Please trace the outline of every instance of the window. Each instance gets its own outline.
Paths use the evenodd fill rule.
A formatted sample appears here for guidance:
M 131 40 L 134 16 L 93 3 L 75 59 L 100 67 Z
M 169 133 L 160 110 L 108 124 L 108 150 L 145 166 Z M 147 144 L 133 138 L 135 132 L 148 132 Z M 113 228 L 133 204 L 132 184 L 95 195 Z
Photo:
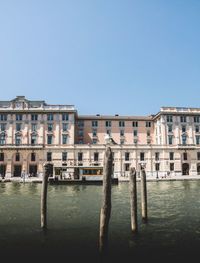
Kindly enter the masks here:
M 83 153 L 82 152 L 78 152 L 78 161 L 83 161 Z
M 34 162 L 36 161 L 36 155 L 33 151 L 31 154 L 31 161 Z
M 150 137 L 150 130 L 147 130 L 147 137 Z
M 184 125 L 182 125 L 182 132 L 186 132 L 186 126 Z
M 123 121 L 119 121 L 119 127 L 125 127 L 125 122 Z
M 67 152 L 62 152 L 62 161 L 67 161 Z
M 94 154 L 94 161 L 98 161 L 99 159 L 99 154 L 100 153 L 96 152 Z
M 167 115 L 167 122 L 173 122 L 173 116 L 171 115 Z
M 37 124 L 33 124 L 32 123 L 31 128 L 32 133 L 34 130 L 34 132 L 37 131 Z
M 129 171 L 130 169 L 130 165 L 131 164 L 127 163 L 125 165 L 125 171 Z
M 151 127 L 151 122 L 147 121 L 146 123 L 146 127 Z
M 174 163 L 170 163 L 170 171 L 174 171 Z
M 15 137 L 15 144 L 17 145 L 21 144 L 21 135 L 16 134 Z
M 138 122 L 137 121 L 133 121 L 132 124 L 133 127 L 138 127 Z
M 62 125 L 63 131 L 67 131 L 68 129 L 68 123 L 63 123 Z
M 199 116 L 194 116 L 194 121 L 195 123 L 199 123 L 200 121 L 200 120 Z
M 173 144 L 173 137 L 174 136 L 170 135 L 168 137 L 168 143 L 169 145 Z
M 37 121 L 38 119 L 38 115 L 36 114 L 31 114 L 31 121 Z
M 182 144 L 185 145 L 186 145 L 187 141 L 187 136 L 183 134 L 182 137 Z
M 168 125 L 168 132 L 172 132 L 172 125 Z
M 50 144 L 48 145 L 52 144 L 53 140 L 53 136 L 51 135 L 47 135 L 47 144 Z
M 62 116 L 62 120 L 64 121 L 68 121 L 69 117 L 68 113 L 63 113 Z
M 96 137 L 97 135 L 97 130 L 95 129 L 93 129 L 92 134 L 93 137 Z
M 52 161 L 52 152 L 47 152 L 47 161 Z
M 140 154 L 140 161 L 144 161 L 145 155 L 144 151 L 143 153 L 142 151 Z
M 5 114 L 0 114 L 0 121 L 7 121 L 7 115 Z
M 183 160 L 187 160 L 187 153 L 185 151 L 183 154 Z
M 200 136 L 198 136 L 200 135 L 196 136 L 196 144 L 199 145 L 200 143 Z
M 83 133 L 84 135 L 83 130 L 78 130 L 78 135 L 79 137 L 83 137 Z
M 155 163 L 155 170 L 158 171 L 160 170 L 160 163 Z
M 34 133 L 32 136 L 31 134 L 31 144 L 34 145 L 35 145 L 37 141 L 37 137 Z
M 138 131 L 136 130 L 135 131 L 134 129 L 133 134 L 135 138 L 138 134 Z
M 98 122 L 99 121 L 96 120 L 92 121 L 92 127 L 98 127 Z
M 0 155 L 0 161 L 3 162 L 4 160 L 4 153 L 1 152 Z
M 0 145 L 4 145 L 5 143 L 5 134 L 1 134 L 0 137 Z
M 170 160 L 174 160 L 174 152 L 170 152 L 169 154 L 169 158 Z
M 62 136 L 62 144 L 67 144 L 68 142 L 68 135 L 64 134 Z
M 124 136 L 124 130 L 120 130 L 120 136 Z
M 0 131 L 5 131 L 6 129 L 6 125 L 7 124 L 3 123 L 1 124 L 0 125 Z
M 159 161 L 159 152 L 156 152 L 155 155 L 155 160 L 158 161 Z
M 82 127 L 80 128 L 84 127 L 84 121 L 83 120 L 79 120 L 78 123 L 78 127 Z
M 53 116 L 55 116 L 51 113 L 50 113 L 48 114 L 47 115 L 47 121 L 53 121 Z
M 197 160 L 200 160 L 200 152 L 197 152 Z
M 106 127 L 111 127 L 112 126 L 112 122 L 110 121 L 106 121 L 105 124 Z
M 22 114 L 16 114 L 16 121 L 22 121 Z
M 20 153 L 16 153 L 15 157 L 15 161 L 18 162 L 20 161 Z
M 53 124 L 51 123 L 50 122 L 47 126 L 48 132 L 52 132 L 53 130 Z
M 106 132 L 110 137 L 111 135 L 111 130 L 108 130 L 107 128 Z
M 180 116 L 180 122 L 185 123 L 186 121 L 186 116 Z
M 130 153 L 129 152 L 125 152 L 125 161 L 129 161 L 130 157 Z
M 16 123 L 16 131 L 21 131 L 21 123 Z

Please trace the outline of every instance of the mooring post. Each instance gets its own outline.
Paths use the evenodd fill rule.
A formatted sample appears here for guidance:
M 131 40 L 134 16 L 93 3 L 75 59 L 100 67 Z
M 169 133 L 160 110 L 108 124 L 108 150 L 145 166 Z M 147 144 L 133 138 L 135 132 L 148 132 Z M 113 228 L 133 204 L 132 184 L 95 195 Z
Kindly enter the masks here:
M 130 170 L 129 183 L 130 198 L 131 216 L 131 229 L 133 233 L 136 233 L 138 231 L 137 214 L 137 191 L 136 174 L 136 169 L 133 167 L 132 166 Z
M 142 218 L 143 222 L 146 223 L 148 219 L 147 214 L 147 193 L 146 178 L 146 174 L 144 169 L 142 166 L 141 171 L 141 202 Z
M 112 173 L 113 157 L 112 152 L 110 147 L 107 147 L 105 152 L 104 161 L 103 181 L 103 190 L 102 205 L 100 215 L 100 224 L 99 243 L 99 251 L 102 253 L 106 252 L 108 244 L 108 235 L 109 221 L 111 213 L 111 187 Z
M 46 165 L 44 171 L 45 169 L 43 176 L 41 192 L 41 228 L 45 230 L 47 227 L 47 189 L 48 183 L 49 171 L 49 167 L 50 166 Z

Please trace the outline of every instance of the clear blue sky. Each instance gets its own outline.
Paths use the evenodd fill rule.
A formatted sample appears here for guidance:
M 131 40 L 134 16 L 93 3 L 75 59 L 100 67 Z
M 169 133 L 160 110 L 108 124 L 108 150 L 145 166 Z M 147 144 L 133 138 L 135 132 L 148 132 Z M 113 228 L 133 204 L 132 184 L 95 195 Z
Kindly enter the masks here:
M 47 103 L 58 104 L 75 104 L 80 114 L 98 114 L 145 115 L 157 113 L 161 106 L 183 106 L 200 107 L 200 0 L 74 0 L 0 0 L 0 100 L 11 100 L 17 95 L 24 95 L 29 99 L 44 99 Z

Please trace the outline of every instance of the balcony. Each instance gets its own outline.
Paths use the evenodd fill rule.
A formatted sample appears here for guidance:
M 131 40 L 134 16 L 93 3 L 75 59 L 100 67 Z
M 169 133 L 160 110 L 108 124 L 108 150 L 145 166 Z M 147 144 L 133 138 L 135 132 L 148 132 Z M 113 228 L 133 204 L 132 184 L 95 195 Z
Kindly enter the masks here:
M 180 150 L 192 150 L 196 149 L 196 145 L 194 144 L 178 144 L 177 148 Z

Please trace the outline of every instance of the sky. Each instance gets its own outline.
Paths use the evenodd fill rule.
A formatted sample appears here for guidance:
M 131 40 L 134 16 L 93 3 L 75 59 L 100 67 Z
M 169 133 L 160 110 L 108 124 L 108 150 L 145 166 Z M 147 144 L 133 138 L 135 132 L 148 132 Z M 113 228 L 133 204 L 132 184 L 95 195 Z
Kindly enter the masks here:
M 74 104 L 79 114 L 134 115 L 145 115 L 156 114 L 162 106 L 195 107 L 200 107 L 200 0 L 66 0 L 0 0 L 0 100 L 10 100 L 22 94 L 31 100 L 44 100 L 50 104 Z

